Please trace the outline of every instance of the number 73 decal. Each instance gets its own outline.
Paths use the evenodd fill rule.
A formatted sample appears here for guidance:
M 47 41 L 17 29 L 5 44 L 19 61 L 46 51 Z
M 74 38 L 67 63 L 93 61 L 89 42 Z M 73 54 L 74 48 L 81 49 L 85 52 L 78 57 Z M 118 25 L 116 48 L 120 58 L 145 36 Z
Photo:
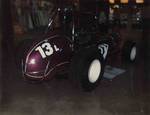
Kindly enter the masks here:
M 59 47 L 58 49 L 56 45 L 54 45 L 54 48 L 52 47 L 50 43 L 43 43 L 43 44 L 39 46 L 34 50 L 37 51 L 38 51 L 42 57 L 42 58 L 46 58 L 47 56 L 51 56 L 54 52 L 55 50 L 56 52 L 59 51 Z

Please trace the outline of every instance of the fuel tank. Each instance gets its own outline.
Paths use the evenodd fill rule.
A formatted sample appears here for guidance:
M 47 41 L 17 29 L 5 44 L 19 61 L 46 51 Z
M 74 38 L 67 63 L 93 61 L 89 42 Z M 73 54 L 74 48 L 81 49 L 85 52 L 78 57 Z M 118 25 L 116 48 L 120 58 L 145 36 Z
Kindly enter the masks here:
M 72 54 L 72 45 L 70 39 L 64 36 L 56 35 L 54 35 L 38 42 L 32 46 L 31 47 L 27 54 L 22 62 L 22 69 L 24 74 L 27 78 L 34 79 L 47 79 L 52 77 L 53 75 L 54 77 L 54 72 L 56 72 L 62 69 L 65 65 L 70 63 L 70 61 Z

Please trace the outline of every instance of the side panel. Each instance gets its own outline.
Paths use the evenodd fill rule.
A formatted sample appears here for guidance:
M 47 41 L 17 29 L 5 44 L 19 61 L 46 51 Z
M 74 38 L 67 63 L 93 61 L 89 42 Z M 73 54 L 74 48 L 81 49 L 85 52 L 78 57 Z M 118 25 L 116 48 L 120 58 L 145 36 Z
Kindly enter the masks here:
M 38 78 L 42 78 L 46 76 L 57 67 L 58 67 L 65 64 L 70 62 L 71 56 L 72 54 L 71 43 L 68 38 L 57 36 L 53 36 L 51 37 L 46 39 L 40 42 L 31 49 L 28 54 L 26 58 L 25 69 L 25 74 L 31 77 Z

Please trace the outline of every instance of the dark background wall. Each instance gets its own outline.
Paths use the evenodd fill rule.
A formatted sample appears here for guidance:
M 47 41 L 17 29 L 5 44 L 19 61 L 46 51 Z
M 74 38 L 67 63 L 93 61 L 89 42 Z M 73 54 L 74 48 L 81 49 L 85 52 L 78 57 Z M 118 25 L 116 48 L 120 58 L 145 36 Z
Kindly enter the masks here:
M 1 51 L 2 53 L 1 48 L 1 38 L 2 40 L 1 33 L 1 29 L 2 31 L 1 26 L 1 17 L 0 19 L 0 103 L 1 101 L 1 89 L 2 91 L 1 84 Z M 1 16 L 1 0 L 0 2 L 0 18 Z
M 1 49 L 2 49 L 0 53 L 2 54 L 0 55 L 2 60 L 1 61 L 2 63 L 0 64 L 1 68 L 1 76 L 0 83 L 1 85 L 0 90 L 0 94 L 2 94 L 1 97 L 1 103 L 2 101 L 6 90 L 4 92 L 3 87 L 9 87 L 8 83 L 7 82 L 7 81 L 10 76 L 10 71 L 9 67 L 12 65 L 11 61 L 13 58 L 13 43 L 14 45 L 13 40 L 13 29 L 12 24 L 11 9 L 10 0 L 1 0 L 1 11 L 0 9 L 1 13 L 1 25 L 0 27 L 2 28 L 1 31 L 1 37 L 2 35 L 1 44 Z

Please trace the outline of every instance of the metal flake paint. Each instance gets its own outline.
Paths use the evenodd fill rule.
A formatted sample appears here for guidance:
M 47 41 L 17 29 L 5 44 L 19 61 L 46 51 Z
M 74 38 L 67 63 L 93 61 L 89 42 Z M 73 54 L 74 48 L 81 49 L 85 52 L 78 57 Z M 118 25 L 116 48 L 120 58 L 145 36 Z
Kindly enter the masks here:
M 24 70 L 23 70 L 26 76 L 33 78 L 37 78 L 44 79 L 44 77 L 46 77 L 53 71 L 59 66 L 63 66 L 68 63 L 70 62 L 72 51 L 71 44 L 70 40 L 63 36 L 55 35 L 57 36 L 53 36 L 41 41 L 31 48 L 31 49 L 27 55 L 26 58 L 25 64 L 23 65 Z M 37 50 L 35 49 L 45 43 L 49 43 L 53 49 L 54 50 L 52 54 L 50 56 L 46 56 L 46 58 L 42 58 L 42 57 L 39 51 L 35 51 Z M 42 49 L 45 51 L 47 51 L 44 48 Z M 57 50 L 55 50 L 56 48 L 57 45 Z M 60 68 L 61 70 L 61 67 Z

